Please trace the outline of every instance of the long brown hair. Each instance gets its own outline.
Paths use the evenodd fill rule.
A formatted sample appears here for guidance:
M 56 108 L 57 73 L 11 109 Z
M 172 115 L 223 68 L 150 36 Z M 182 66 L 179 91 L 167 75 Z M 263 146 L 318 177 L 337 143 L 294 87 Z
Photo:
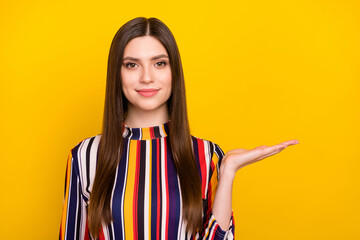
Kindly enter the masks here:
M 188 120 L 186 103 L 184 77 L 180 55 L 175 39 L 170 30 L 163 22 L 155 18 L 150 18 L 138 17 L 127 22 L 118 30 L 113 39 L 110 49 L 108 61 L 106 91 L 105 103 L 101 139 L 99 145 L 96 173 L 90 198 L 88 213 L 89 229 L 92 236 L 97 238 L 100 230 L 103 223 L 108 224 L 113 220 L 110 206 L 110 202 L 117 166 L 120 160 L 123 143 L 123 136 L 122 138 L 124 116 L 127 110 L 127 100 L 123 94 L 121 84 L 122 80 L 120 71 L 125 47 L 130 40 L 136 37 L 145 36 L 152 36 L 158 39 L 166 49 L 169 56 L 172 76 L 172 93 L 167 103 L 169 113 L 171 121 L 169 125 L 169 136 L 172 153 L 180 183 L 183 206 L 183 217 L 187 223 L 187 231 L 194 231 L 201 228 L 202 210 L 202 205 L 201 182 L 196 165 L 191 143 L 191 138 Z

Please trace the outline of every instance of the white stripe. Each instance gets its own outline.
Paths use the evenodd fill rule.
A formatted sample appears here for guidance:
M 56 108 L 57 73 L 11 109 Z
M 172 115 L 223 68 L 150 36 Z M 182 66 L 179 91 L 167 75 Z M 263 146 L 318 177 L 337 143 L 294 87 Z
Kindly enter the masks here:
M 127 127 L 124 127 L 123 133 L 122 136 L 125 137 L 128 133 L 129 131 Z
M 165 136 L 166 135 L 164 130 L 162 126 L 160 126 L 159 129 L 160 136 Z
M 129 129 L 130 134 L 129 137 L 129 141 L 131 139 L 133 135 L 133 131 L 130 131 Z
M 114 191 L 116 184 L 117 186 L 117 181 L 118 171 L 119 163 L 116 168 L 116 172 L 115 176 L 114 183 L 111 196 L 110 203 L 111 212 L 112 212 L 113 200 Z M 111 222 L 111 227 L 112 235 L 113 237 L 115 232 L 114 229 L 113 222 Z M 110 238 L 110 235 L 107 237 Z
M 89 175 L 90 182 L 89 187 L 89 191 L 91 192 L 93 185 L 94 180 L 96 171 L 97 154 L 98 152 L 99 144 L 101 137 L 100 135 L 96 135 L 94 140 L 92 146 L 90 150 L 90 158 Z M 85 187 L 86 189 L 86 184 Z
M 76 237 L 78 228 L 77 230 L 77 221 L 79 216 L 78 215 L 78 210 L 79 198 L 82 196 L 78 195 L 79 187 L 79 179 L 77 179 L 76 188 L 76 197 L 77 195 L 76 202 L 76 212 L 74 222 L 75 222 L 74 231 L 74 240 Z
M 214 218 L 213 214 L 212 216 L 211 214 L 211 219 L 210 217 L 209 222 L 205 234 L 206 236 L 206 232 L 209 232 L 208 237 L 208 239 L 212 239 L 213 233 L 214 235 L 214 230 L 216 226 L 215 221 L 217 220 L 214 220 L 214 222 L 213 227 L 212 225 L 212 221 Z M 210 227 L 212 226 L 212 228 Z
M 146 143 L 146 148 L 145 171 L 145 183 L 144 202 L 144 239 L 149 239 L 149 223 L 150 225 L 149 218 L 149 203 L 150 199 L 149 192 L 149 184 L 151 184 L 150 173 L 150 141 L 152 140 L 147 140 Z
M 105 240 L 109 240 L 109 234 L 108 229 L 106 224 L 102 224 L 102 229 L 104 236 Z
M 89 197 L 86 190 L 87 181 L 86 172 L 86 150 L 89 143 L 89 139 L 86 139 L 82 141 L 81 144 L 78 149 L 78 157 L 79 173 L 82 185 L 82 191 L 89 199 Z
M 85 239 L 85 235 L 86 221 L 87 216 L 86 211 L 86 204 L 82 197 L 80 198 L 82 199 L 81 206 L 81 218 L 80 233 L 79 238 L 81 239 Z
M 161 233 L 161 239 L 166 239 L 165 235 L 166 231 L 165 232 L 166 224 L 166 212 L 167 214 L 166 198 L 167 194 L 166 189 L 165 169 L 165 155 L 166 151 L 164 143 L 164 138 L 161 138 L 161 179 L 162 199 L 162 210 Z
M 180 204 L 180 213 L 178 226 L 179 226 L 178 230 L 177 239 L 183 239 L 185 236 L 185 230 L 186 224 L 183 220 L 183 215 L 182 217 L 183 212 L 182 199 L 181 191 L 180 182 L 179 176 L 177 174 L 177 179 L 179 188 Z
M 122 239 L 125 239 L 125 235 L 124 218 L 124 203 L 125 195 L 124 197 L 127 181 L 128 167 L 128 163 L 130 148 L 130 140 L 128 140 L 127 147 L 127 155 L 125 159 L 125 166 L 124 183 L 123 190 L 121 196 L 121 217 L 122 227 L 121 225 L 122 231 Z M 115 236 L 114 237 L 115 239 Z

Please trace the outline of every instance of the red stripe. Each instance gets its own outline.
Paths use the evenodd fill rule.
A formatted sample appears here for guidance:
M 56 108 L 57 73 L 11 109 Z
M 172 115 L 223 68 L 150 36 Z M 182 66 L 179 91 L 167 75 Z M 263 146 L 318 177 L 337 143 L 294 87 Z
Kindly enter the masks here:
M 159 151 L 159 147 L 160 143 L 159 142 L 159 138 L 156 139 L 157 143 L 157 213 L 156 232 L 156 239 L 160 239 L 160 235 L 159 231 L 160 227 L 160 200 L 161 202 L 160 195 L 160 182 L 159 175 L 160 177 L 159 170 L 160 163 L 159 158 L 160 154 Z
M 154 139 L 155 138 L 154 129 L 155 128 L 150 128 L 150 133 L 151 139 Z
M 140 160 L 141 142 L 142 141 L 137 141 L 137 153 L 136 157 L 135 176 L 134 188 L 133 207 L 133 237 L 134 239 L 138 239 L 138 225 L 137 218 L 138 200 L 138 194 L 139 178 Z
M 207 198 L 205 196 L 206 178 L 207 174 L 206 169 L 206 161 L 204 153 L 204 144 L 203 140 L 199 139 L 198 138 L 198 142 L 199 158 L 199 163 L 201 170 L 201 174 L 202 180 L 201 178 L 202 186 L 202 195 L 203 199 Z
M 216 225 L 216 226 L 212 232 L 213 232 L 213 235 L 211 239 L 213 239 L 211 240 L 215 239 L 215 235 L 217 234 L 215 234 L 219 225 Z
M 167 163 L 167 151 L 165 154 L 165 174 L 166 192 L 166 225 L 165 234 L 165 238 L 168 239 L 168 230 L 169 208 L 169 195 L 168 184 L 168 180 Z M 166 140 L 164 140 L 164 149 L 168 149 L 166 147 Z
M 89 235 L 88 220 L 86 217 L 86 222 L 85 233 L 84 240 L 90 240 Z
M 105 238 L 104 233 L 102 228 L 101 227 L 101 231 L 99 235 L 99 240 L 105 240 Z

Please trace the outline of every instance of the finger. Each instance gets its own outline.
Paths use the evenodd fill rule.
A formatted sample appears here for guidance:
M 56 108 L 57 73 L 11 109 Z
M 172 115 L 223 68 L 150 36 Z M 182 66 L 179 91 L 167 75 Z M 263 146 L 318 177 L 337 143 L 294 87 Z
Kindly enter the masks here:
M 263 150 L 263 155 L 269 154 L 276 151 L 285 149 L 287 146 L 286 144 L 282 143 L 281 144 L 273 145 L 275 146 L 270 146 L 264 149 Z
M 265 158 L 269 157 L 278 153 L 284 150 L 285 149 L 279 149 L 279 150 L 272 152 L 268 154 L 262 156 L 257 159 L 260 160 L 261 160 Z
M 289 146 L 288 144 L 298 144 L 293 142 L 295 141 L 291 140 L 290 140 L 270 147 L 266 149 L 263 153 L 259 158 L 259 160 L 263 159 L 267 157 L 269 157 L 276 154 L 280 152 Z
M 281 144 L 286 144 L 287 146 L 294 145 L 299 143 L 299 141 L 295 139 L 291 140 L 290 140 L 280 143 Z
M 264 145 L 263 146 L 259 146 L 253 149 L 263 149 L 269 146 Z
M 231 154 L 242 153 L 246 152 L 251 151 L 251 150 L 244 149 L 238 148 L 240 149 L 233 149 L 227 152 L 226 154 L 230 155 Z M 264 145 L 263 146 L 259 146 L 253 149 L 252 150 L 256 149 L 263 149 L 269 147 Z

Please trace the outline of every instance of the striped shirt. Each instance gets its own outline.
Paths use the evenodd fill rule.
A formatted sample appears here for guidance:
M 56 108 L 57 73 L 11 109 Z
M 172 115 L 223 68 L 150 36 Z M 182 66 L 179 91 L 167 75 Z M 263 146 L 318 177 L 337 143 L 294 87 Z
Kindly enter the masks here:
M 116 170 L 116 174 L 110 202 L 113 220 L 110 224 L 102 226 L 99 239 L 113 240 L 126 239 L 234 239 L 234 219 L 232 214 L 229 225 L 229 229 L 222 230 L 212 213 L 212 206 L 217 187 L 219 167 L 224 154 L 220 147 L 212 142 L 192 136 L 192 145 L 197 166 L 202 185 L 203 212 L 203 220 L 204 232 L 186 233 L 186 223 L 182 217 L 182 203 L 180 183 L 172 157 L 168 135 L 170 122 L 161 125 L 142 128 L 131 128 L 124 124 L 123 136 L 124 146 L 120 162 Z M 59 239 L 92 239 L 89 233 L 87 217 L 87 210 L 95 174 L 98 149 L 101 134 L 83 140 L 70 151 L 67 161 L 63 210 L 59 235 Z

